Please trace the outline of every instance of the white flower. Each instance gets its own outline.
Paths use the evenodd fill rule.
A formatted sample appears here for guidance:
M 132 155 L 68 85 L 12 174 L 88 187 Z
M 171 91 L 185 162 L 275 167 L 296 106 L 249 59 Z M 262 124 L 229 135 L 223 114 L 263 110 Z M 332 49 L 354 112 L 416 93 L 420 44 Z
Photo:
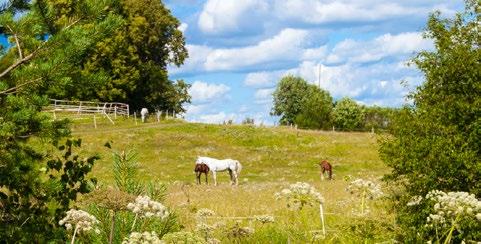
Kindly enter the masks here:
M 357 180 L 351 181 L 346 190 L 352 194 L 355 194 L 360 197 L 363 193 L 364 194 L 371 199 L 375 199 L 380 197 L 384 194 L 381 190 L 379 185 L 374 183 L 374 182 L 367 180 L 359 179 L 355 179 Z
M 215 215 L 215 212 L 209 209 L 205 208 L 202 208 L 198 210 L 196 214 L 198 217 L 202 217 L 211 216 Z
M 407 204 L 407 206 L 412 206 L 419 205 L 420 203 L 423 199 L 423 197 L 421 196 L 413 196 Z
M 269 215 L 258 215 L 254 216 L 255 220 L 260 222 L 264 224 L 267 223 L 273 223 L 274 221 L 274 217 Z
M 300 210 L 306 205 L 312 205 L 316 203 L 322 204 L 324 200 L 320 193 L 313 187 L 307 183 L 301 182 L 297 182 L 297 183 L 289 185 L 289 187 L 281 190 L 281 192 L 275 194 L 277 200 L 278 199 L 284 198 L 287 200 L 287 204 L 288 208 L 296 210 Z
M 59 224 L 65 226 L 67 230 L 71 230 L 73 227 L 77 228 L 78 233 L 79 232 L 87 232 L 91 230 L 92 230 L 92 226 L 100 222 L 93 216 L 86 212 L 82 210 L 70 209 L 67 213 L 67 214 L 63 219 L 59 221 Z M 96 232 L 99 229 L 95 229 Z
M 122 241 L 122 244 L 159 244 L 163 243 L 158 237 L 155 231 L 151 232 L 145 232 L 141 233 L 135 232 L 132 233 Z
M 169 215 L 169 213 L 166 207 L 162 204 L 158 202 L 152 200 L 147 196 L 138 196 L 135 201 L 134 203 L 128 203 L 127 208 L 131 210 L 133 213 L 138 214 L 142 217 L 147 217 L 147 218 L 151 217 L 156 216 L 163 219 Z
M 428 223 L 435 223 L 444 225 L 451 224 L 458 218 L 469 219 L 474 219 L 475 218 L 481 221 L 481 202 L 472 194 L 465 192 L 447 192 L 447 193 L 437 190 L 433 190 L 426 195 L 426 198 L 434 203 L 433 207 L 434 211 L 427 220 Z

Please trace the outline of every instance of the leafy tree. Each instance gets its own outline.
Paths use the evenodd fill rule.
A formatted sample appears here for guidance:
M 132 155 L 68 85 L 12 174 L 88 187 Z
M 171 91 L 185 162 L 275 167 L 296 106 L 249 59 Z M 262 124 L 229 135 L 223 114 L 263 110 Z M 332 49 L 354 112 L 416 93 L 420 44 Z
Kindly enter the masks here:
M 365 116 L 364 110 L 362 106 L 357 104 L 353 99 L 346 97 L 336 102 L 333 111 L 333 122 L 336 128 L 344 130 L 350 130 L 362 128 Z
M 398 212 L 398 222 L 402 225 L 404 242 L 418 242 L 422 239 L 427 239 L 437 234 L 424 228 L 430 209 L 424 205 L 414 208 L 405 205 L 414 196 L 424 196 L 430 191 L 435 189 L 443 191 L 461 191 L 470 192 L 481 198 L 481 86 L 481 37 L 479 30 L 481 19 L 481 3 L 476 0 L 466 0 L 465 11 L 457 14 L 451 19 L 442 18 L 439 11 L 430 15 L 424 36 L 434 40 L 435 50 L 421 52 L 413 59 L 413 63 L 424 73 L 425 82 L 410 95 L 415 105 L 405 107 L 393 122 L 390 135 L 385 138 L 381 145 L 380 152 L 384 162 L 392 168 L 392 172 L 387 179 L 402 186 L 405 190 L 394 195 L 395 205 Z M 480 222 L 465 225 L 462 232 L 454 231 L 455 242 L 481 239 Z
M 107 78 L 97 83 L 88 90 L 83 90 L 71 87 L 70 91 L 62 96 L 89 99 L 96 99 L 104 101 L 115 101 L 129 103 L 134 110 L 144 107 L 150 109 L 173 110 L 177 113 L 186 112 L 182 105 L 190 100 L 188 93 L 188 84 L 182 81 L 173 82 L 168 79 L 167 65 L 181 65 L 188 56 L 183 35 L 178 29 L 180 23 L 159 0 L 122 0 L 120 4 L 112 10 L 121 15 L 125 21 L 121 27 L 111 36 L 98 43 L 93 51 L 88 56 L 81 74 L 86 80 L 93 74 L 104 74 Z M 52 96 L 59 96 L 57 91 L 52 91 Z
M 364 107 L 365 117 L 365 119 L 363 123 L 365 129 L 372 129 L 370 128 L 379 129 L 387 129 L 398 110 L 397 108 L 393 108 L 374 106 L 367 106 L 369 107 Z
M 332 109 L 332 99 L 328 92 L 308 83 L 302 78 L 289 75 L 282 78 L 273 94 L 274 105 L 271 114 L 281 116 L 280 123 L 284 125 L 296 123 L 300 126 L 306 128 L 324 128 L 329 122 L 329 116 Z
M 100 2 L 92 0 L 73 1 L 70 6 L 70 11 L 59 12 L 58 4 L 65 1 L 44 1 L 38 0 L 31 3 L 30 10 L 14 18 L 13 11 L 4 11 L 0 16 L 0 25 L 4 34 L 8 36 L 12 47 L 0 57 L 0 124 L 0 227 L 0 240 L 7 243 L 36 241 L 42 243 L 52 240 L 60 240 L 64 238 L 63 229 L 58 227 L 58 221 L 78 195 L 88 192 L 96 181 L 86 177 L 97 157 L 81 158 L 73 152 L 75 147 L 80 147 L 80 140 L 67 140 L 65 145 L 59 145 L 59 141 L 70 134 L 67 121 L 55 121 L 47 114 L 41 112 L 43 106 L 49 104 L 43 92 L 55 82 L 62 82 L 75 76 L 79 60 L 100 40 L 111 34 L 120 23 L 121 19 L 110 13 L 107 7 L 112 2 L 106 1 Z M 50 149 L 48 144 L 60 151 L 61 155 Z
M 295 117 L 295 122 L 300 128 L 317 129 L 328 129 L 331 125 L 331 115 L 333 107 L 332 98 L 328 92 L 323 90 L 316 86 L 310 85 L 305 93 L 305 102 L 299 114 Z

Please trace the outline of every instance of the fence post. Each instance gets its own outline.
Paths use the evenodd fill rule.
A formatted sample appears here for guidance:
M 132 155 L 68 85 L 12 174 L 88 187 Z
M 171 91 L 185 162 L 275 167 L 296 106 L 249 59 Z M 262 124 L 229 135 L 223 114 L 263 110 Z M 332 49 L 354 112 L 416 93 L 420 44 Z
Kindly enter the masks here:
M 333 133 L 335 131 L 335 127 L 333 125 L 332 129 Z
M 115 106 L 114 109 L 114 118 L 117 119 L 117 106 Z
M 371 133 L 374 134 L 374 128 L 372 127 L 371 129 Z
M 96 117 L 95 113 L 93 117 L 94 121 L 94 128 L 97 129 Z

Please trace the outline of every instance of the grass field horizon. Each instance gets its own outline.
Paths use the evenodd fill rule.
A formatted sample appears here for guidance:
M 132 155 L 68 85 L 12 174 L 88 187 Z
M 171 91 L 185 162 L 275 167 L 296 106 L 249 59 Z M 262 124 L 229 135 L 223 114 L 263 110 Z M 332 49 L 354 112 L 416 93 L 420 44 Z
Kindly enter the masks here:
M 217 217 L 211 221 L 226 221 L 231 224 L 236 220 L 242 220 L 244 225 L 255 225 L 256 233 L 243 241 L 248 243 L 283 242 L 290 241 L 297 243 L 316 241 L 312 236 L 320 229 L 319 209 L 315 207 L 307 208 L 297 213 L 287 210 L 284 202 L 275 199 L 274 194 L 292 183 L 299 182 L 306 182 L 312 185 L 321 193 L 325 200 L 326 219 L 328 234 L 321 242 L 355 242 L 368 240 L 387 241 L 392 240 L 393 215 L 389 213 L 383 200 L 370 202 L 371 212 L 365 216 L 357 216 L 356 211 L 359 201 L 345 190 L 350 181 L 359 178 L 377 181 L 389 170 L 379 158 L 377 150 L 377 135 L 372 133 L 298 130 L 287 127 L 263 127 L 244 125 L 221 125 L 192 123 L 179 120 L 163 120 L 159 123 L 152 120 L 146 123 L 134 123 L 134 119 L 119 119 L 114 126 L 104 118 L 97 119 L 97 129 L 94 128 L 91 118 L 78 119 L 72 123 L 72 136 L 82 138 L 82 153 L 98 152 L 101 158 L 96 163 L 91 175 L 98 178 L 100 185 L 113 185 L 112 162 L 112 151 L 102 146 L 108 141 L 112 142 L 113 151 L 132 150 L 138 153 L 138 161 L 140 165 L 139 175 L 142 180 L 166 183 L 168 189 L 165 204 L 176 212 L 183 227 L 188 231 L 195 231 L 195 211 L 201 208 L 213 209 Z M 193 170 L 196 156 L 207 156 L 217 158 L 232 158 L 240 161 L 243 166 L 238 187 L 230 187 L 228 173 L 222 172 L 218 174 L 219 187 L 213 186 L 211 174 L 209 178 L 210 185 L 196 185 Z M 334 176 L 332 181 L 321 181 L 317 163 L 325 159 L 333 164 Z M 260 226 L 251 222 L 248 217 L 264 214 L 275 216 L 275 223 Z M 222 239 L 223 233 L 217 233 L 222 242 L 232 242 L 228 239 Z

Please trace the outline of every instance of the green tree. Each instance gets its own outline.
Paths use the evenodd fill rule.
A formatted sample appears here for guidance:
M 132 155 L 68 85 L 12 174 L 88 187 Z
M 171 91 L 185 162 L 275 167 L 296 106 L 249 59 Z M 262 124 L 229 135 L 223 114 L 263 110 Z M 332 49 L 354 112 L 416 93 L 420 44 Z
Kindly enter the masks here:
M 126 22 L 111 36 L 98 43 L 83 65 L 82 76 L 86 81 L 93 74 L 104 74 L 107 78 L 98 82 L 88 90 L 82 90 L 72 86 L 70 92 L 62 95 L 69 97 L 74 97 L 80 99 L 96 99 L 104 101 L 115 101 L 128 103 L 134 110 L 144 107 L 149 109 L 172 110 L 178 113 L 185 112 L 183 104 L 191 101 L 188 92 L 188 84 L 182 81 L 173 82 L 168 79 L 167 66 L 171 64 L 177 66 L 181 65 L 188 56 L 183 35 L 178 29 L 180 23 L 170 12 L 160 0 L 122 0 L 120 4 L 113 9 L 114 12 L 120 14 Z M 59 96 L 57 91 L 52 91 L 52 96 Z
M 365 118 L 364 110 L 362 106 L 356 103 L 353 99 L 346 97 L 336 102 L 333 111 L 333 122 L 335 127 L 344 130 L 348 130 L 359 129 L 363 127 L 363 123 Z
M 87 177 L 97 157 L 81 157 L 74 153 L 74 148 L 81 146 L 80 140 L 67 139 L 65 145 L 59 145 L 60 140 L 69 134 L 68 121 L 55 121 L 47 114 L 41 112 L 43 107 L 49 103 L 42 91 L 48 90 L 51 84 L 71 79 L 76 73 L 79 60 L 100 40 L 111 34 L 122 20 L 109 12 L 108 7 L 111 2 L 107 1 L 100 2 L 92 0 L 72 1 L 70 11 L 59 12 L 60 8 L 56 8 L 60 1 L 44 1 L 38 0 L 31 3 L 30 10 L 14 18 L 11 10 L 3 11 L 0 15 L 0 24 L 3 34 L 8 36 L 12 48 L 5 50 L 0 58 L 0 214 L 0 241 L 10 243 L 24 243 L 34 241 L 41 243 L 64 239 L 63 228 L 58 228 L 58 221 L 76 199 L 78 194 L 89 192 L 95 182 Z
M 368 107 L 364 107 L 365 115 L 365 119 L 363 123 L 365 129 L 372 129 L 370 128 L 379 129 L 387 129 L 398 110 L 397 108 L 382 107 L 376 106 L 366 106 Z
M 310 84 L 308 88 L 305 92 L 305 101 L 301 109 L 299 114 L 295 118 L 295 122 L 300 128 L 315 129 L 328 129 L 331 125 L 331 115 L 333 107 L 333 102 L 332 98 L 328 92 L 323 90 L 318 87 Z
M 430 15 L 424 36 L 434 41 L 435 50 L 421 52 L 413 59 L 413 63 L 424 73 L 425 82 L 410 95 L 415 105 L 405 107 L 393 122 L 390 133 L 381 144 L 380 153 L 386 164 L 392 168 L 392 172 L 387 179 L 402 186 L 405 190 L 393 196 L 398 216 L 398 220 L 402 227 L 404 242 L 418 242 L 422 239 L 429 239 L 437 234 L 424 228 L 430 209 L 424 205 L 414 208 L 405 205 L 414 196 L 422 196 L 434 189 L 445 191 L 461 191 L 470 192 L 481 198 L 481 64 L 481 36 L 479 32 L 481 20 L 481 3 L 476 0 L 467 0 L 465 11 L 457 14 L 451 19 L 442 18 L 439 11 Z M 481 226 L 479 221 L 475 223 L 459 223 L 458 227 L 463 225 L 463 231 L 454 231 L 455 242 L 481 239 Z
M 329 116 L 332 109 L 332 98 L 328 92 L 308 83 L 302 78 L 289 75 L 282 78 L 273 94 L 273 108 L 271 113 L 272 115 L 281 116 L 280 123 L 284 125 L 295 123 L 304 128 L 322 128 L 330 123 Z

